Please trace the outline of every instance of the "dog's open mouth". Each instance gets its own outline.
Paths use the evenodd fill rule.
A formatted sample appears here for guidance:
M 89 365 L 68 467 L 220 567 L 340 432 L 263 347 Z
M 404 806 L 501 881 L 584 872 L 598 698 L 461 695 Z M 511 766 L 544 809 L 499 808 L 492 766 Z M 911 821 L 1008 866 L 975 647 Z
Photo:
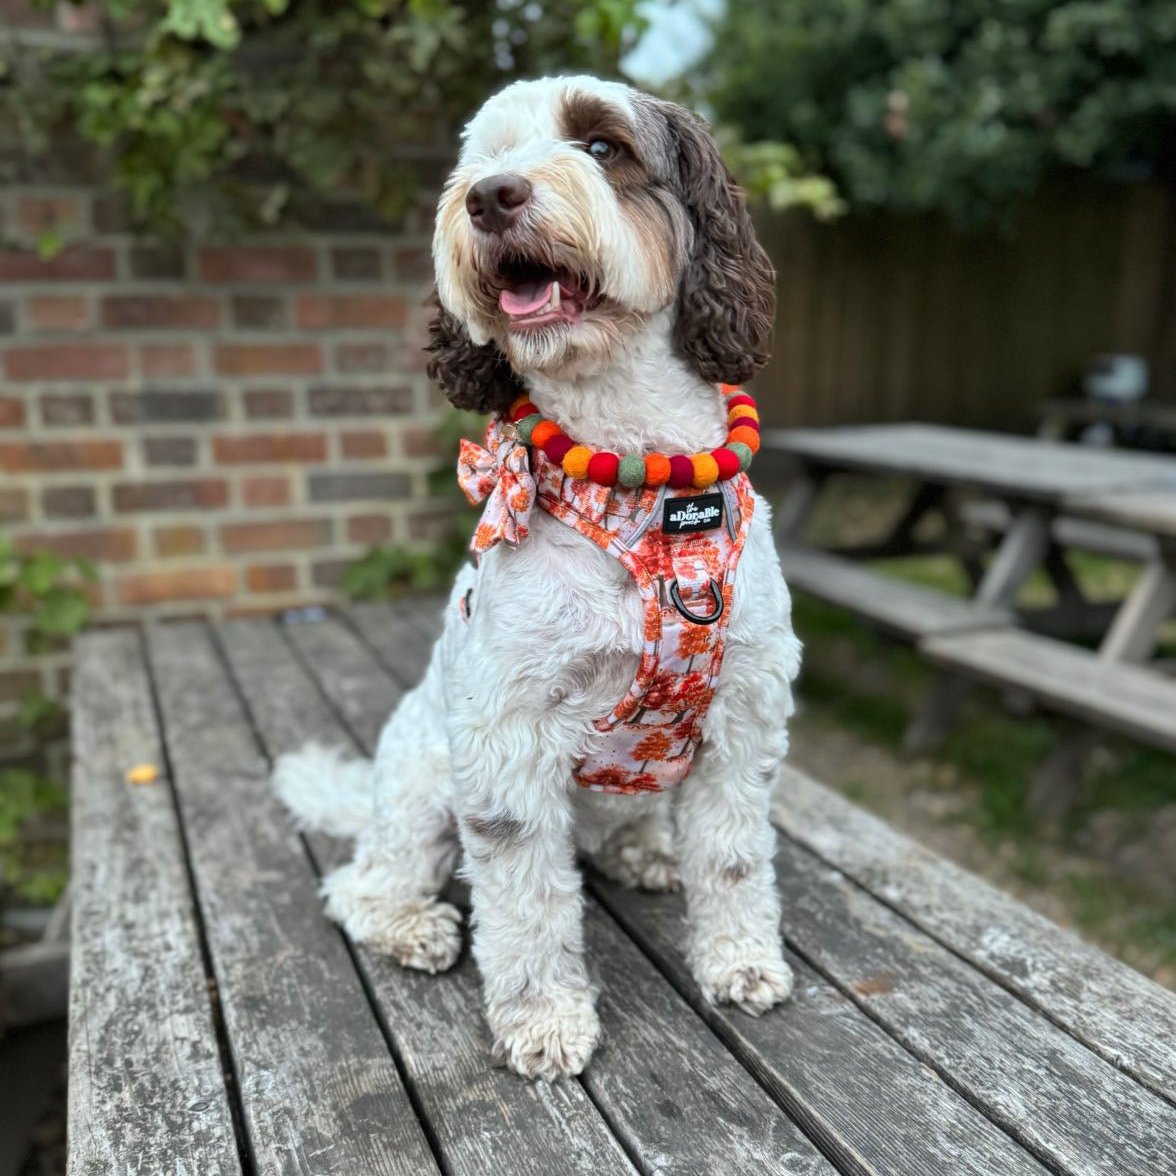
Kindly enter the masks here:
M 575 323 L 596 300 L 587 278 L 565 269 L 554 269 L 540 263 L 527 261 L 512 261 L 502 264 L 499 273 L 500 288 L 498 298 L 500 308 L 507 317 L 511 330 L 530 330 L 562 322 Z

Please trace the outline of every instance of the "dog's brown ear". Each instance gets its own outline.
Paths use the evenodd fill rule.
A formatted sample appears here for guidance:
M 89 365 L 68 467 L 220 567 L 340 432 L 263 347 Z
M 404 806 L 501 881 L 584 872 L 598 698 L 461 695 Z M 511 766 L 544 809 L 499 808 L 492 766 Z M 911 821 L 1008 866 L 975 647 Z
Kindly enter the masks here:
M 693 249 L 680 280 L 675 335 L 679 346 L 709 382 L 739 384 L 749 379 L 769 359 L 775 304 L 775 276 L 771 262 L 757 240 L 743 194 L 726 167 L 704 121 L 694 113 L 668 102 L 661 107 L 667 121 L 676 157 L 678 193 L 693 226 Z
M 523 385 L 498 347 L 493 342 L 480 346 L 474 343 L 460 320 L 442 307 L 434 292 L 434 313 L 429 326 L 430 341 L 426 348 L 431 354 L 427 366 L 428 376 L 437 382 L 455 407 L 480 413 L 504 415 L 512 402 L 524 391 Z

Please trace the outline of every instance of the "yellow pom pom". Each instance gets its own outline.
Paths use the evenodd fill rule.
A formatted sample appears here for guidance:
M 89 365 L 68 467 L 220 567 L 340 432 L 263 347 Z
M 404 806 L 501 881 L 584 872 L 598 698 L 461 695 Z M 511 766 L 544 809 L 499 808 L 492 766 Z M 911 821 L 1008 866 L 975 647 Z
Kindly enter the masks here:
M 567 476 L 577 479 L 583 479 L 587 477 L 588 464 L 593 454 L 593 450 L 586 446 L 578 445 L 571 448 L 565 455 L 562 462 L 562 468 Z
M 710 453 L 701 453 L 690 456 L 694 472 L 693 483 L 696 488 L 704 488 L 713 484 L 718 480 L 719 472 L 718 463 Z
M 727 419 L 728 423 L 733 425 L 738 418 L 749 418 L 758 422 L 760 418 L 757 410 L 749 405 L 738 405 L 729 412 Z

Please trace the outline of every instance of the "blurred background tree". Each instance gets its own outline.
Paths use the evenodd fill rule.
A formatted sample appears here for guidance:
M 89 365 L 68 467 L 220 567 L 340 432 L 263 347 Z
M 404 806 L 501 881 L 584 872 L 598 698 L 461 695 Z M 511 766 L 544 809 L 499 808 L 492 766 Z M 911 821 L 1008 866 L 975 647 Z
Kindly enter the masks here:
M 979 0 L 740 0 L 725 7 L 706 66 L 706 90 L 717 113 L 750 140 L 782 140 L 796 147 L 806 165 L 831 177 L 851 206 L 945 211 L 960 223 L 984 220 L 999 212 L 1015 196 L 1033 190 L 1047 173 L 1068 169 L 1144 175 L 1176 170 L 1176 5 L 1170 0 L 1003 0 L 998 5 Z

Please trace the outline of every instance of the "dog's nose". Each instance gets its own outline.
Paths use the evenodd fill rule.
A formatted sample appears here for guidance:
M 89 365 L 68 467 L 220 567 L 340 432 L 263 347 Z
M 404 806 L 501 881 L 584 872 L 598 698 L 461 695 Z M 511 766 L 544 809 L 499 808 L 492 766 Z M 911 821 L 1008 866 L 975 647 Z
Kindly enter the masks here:
M 532 185 L 524 177 L 514 174 L 498 174 L 480 180 L 471 187 L 466 198 L 466 208 L 471 220 L 475 226 L 487 232 L 502 233 L 518 219 L 532 195 Z

